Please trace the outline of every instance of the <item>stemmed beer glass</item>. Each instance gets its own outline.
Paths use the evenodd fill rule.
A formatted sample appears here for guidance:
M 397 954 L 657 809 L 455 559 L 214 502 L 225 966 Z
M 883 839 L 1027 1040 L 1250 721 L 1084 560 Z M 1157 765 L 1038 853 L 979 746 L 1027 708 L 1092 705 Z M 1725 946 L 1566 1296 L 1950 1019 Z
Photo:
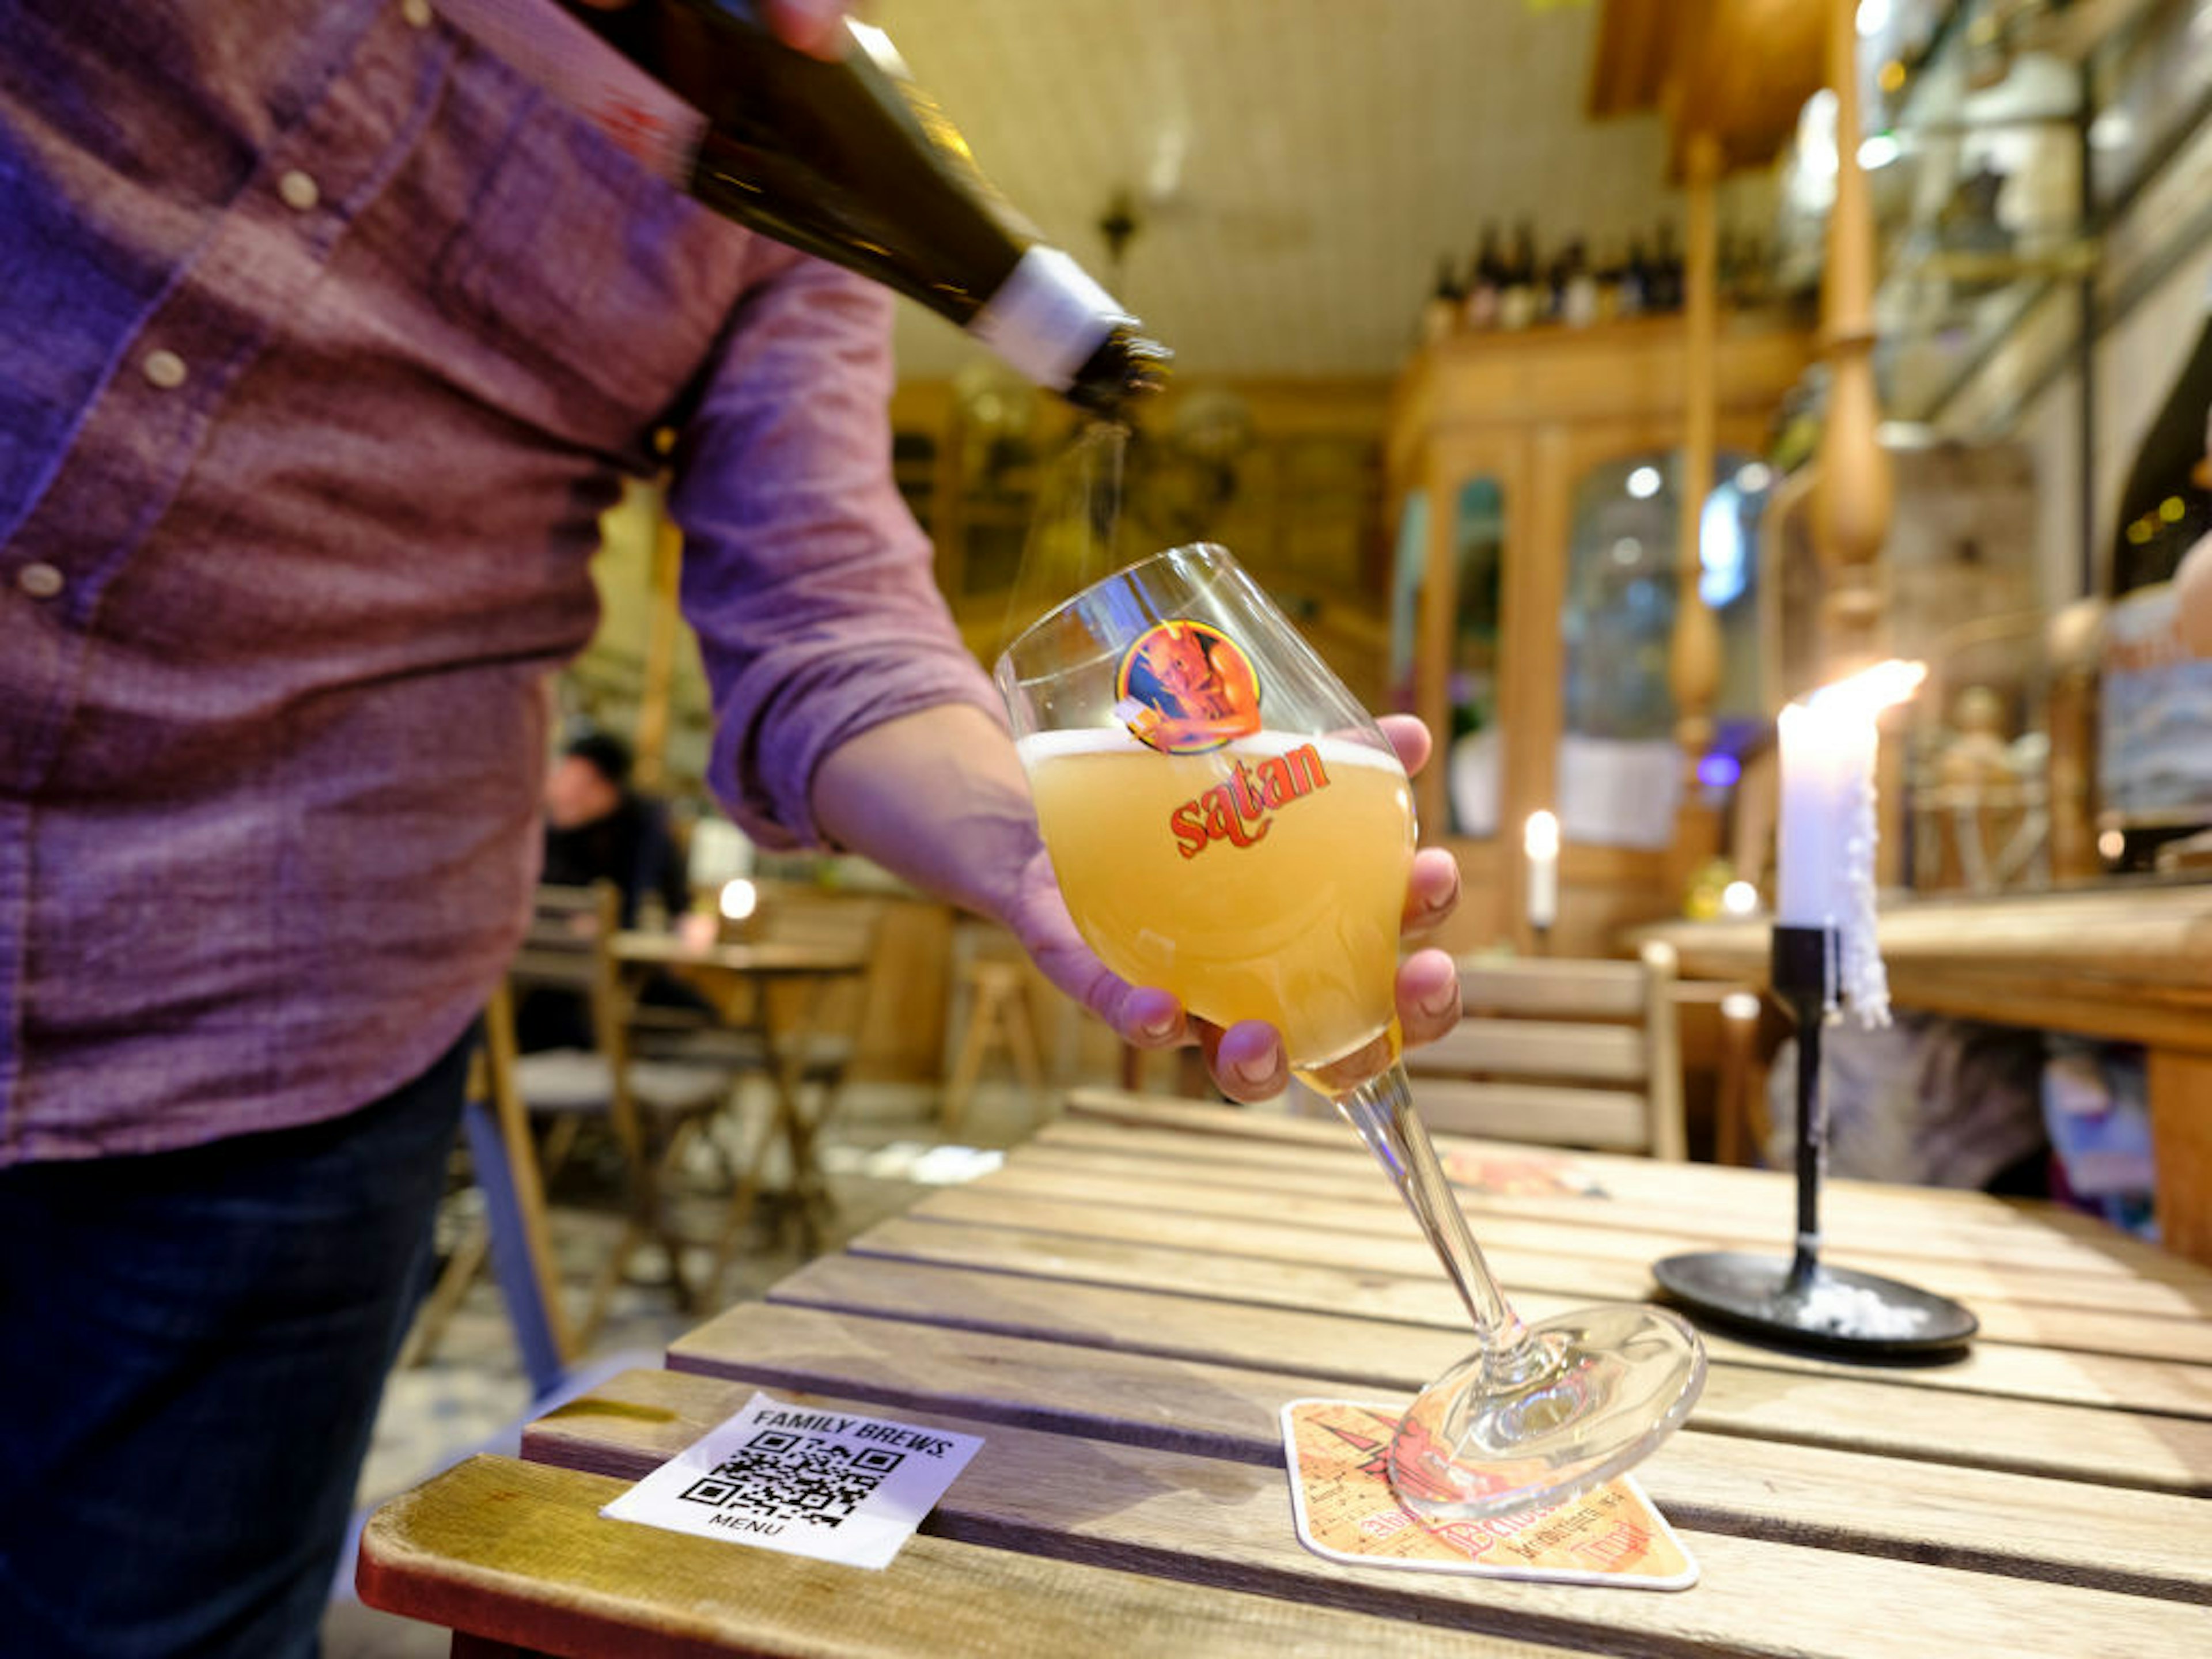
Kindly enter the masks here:
M 1443 1263 L 1473 1319 L 1479 1346 L 1420 1394 L 1401 1420 L 1389 1455 L 1394 1489 L 1408 1509 L 1435 1522 L 1480 1517 L 1562 1500 L 1632 1466 L 1684 1419 L 1703 1385 L 1705 1357 L 1694 1333 L 1673 1314 L 1638 1304 L 1601 1305 L 1528 1325 L 1516 1317 L 1486 1268 L 1412 1103 L 1393 996 L 1399 925 L 1415 843 L 1409 783 L 1385 737 L 1272 603 L 1219 546 L 1171 549 L 1097 582 L 1025 630 L 996 666 L 1058 881 L 1079 931 L 1104 962 L 1127 981 L 1172 989 L 1193 1014 L 1222 1025 L 1257 1018 L 1279 1028 L 1299 1078 L 1329 1097 L 1382 1164 Z

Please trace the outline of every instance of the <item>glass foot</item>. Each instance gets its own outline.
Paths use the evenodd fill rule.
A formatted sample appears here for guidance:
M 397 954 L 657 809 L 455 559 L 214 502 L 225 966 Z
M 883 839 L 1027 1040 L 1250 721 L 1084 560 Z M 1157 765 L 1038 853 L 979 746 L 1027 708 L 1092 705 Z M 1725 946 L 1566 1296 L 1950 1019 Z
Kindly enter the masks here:
M 1642 1459 L 1686 1418 L 1702 1388 L 1706 1368 L 1703 1347 L 1689 1327 L 1673 1313 L 1635 1304 L 1581 1309 L 1528 1327 L 1526 1343 L 1505 1354 L 1473 1353 L 1424 1390 L 1402 1419 L 1389 1454 L 1394 1492 L 1420 1518 L 1438 1522 L 1487 1517 L 1558 1503 L 1625 1471 Z

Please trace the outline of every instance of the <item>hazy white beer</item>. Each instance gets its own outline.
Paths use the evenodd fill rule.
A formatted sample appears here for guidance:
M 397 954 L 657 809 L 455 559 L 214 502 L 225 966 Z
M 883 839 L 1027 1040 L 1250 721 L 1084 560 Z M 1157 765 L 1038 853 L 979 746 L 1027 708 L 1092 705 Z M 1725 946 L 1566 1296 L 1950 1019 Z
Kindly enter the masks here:
M 1355 742 L 1263 731 L 1206 753 L 1162 754 L 1119 730 L 1037 732 L 1019 740 L 1044 836 L 1063 896 L 1085 941 L 1122 978 L 1175 991 L 1192 1013 L 1224 1025 L 1244 1019 L 1266 1019 L 1283 1030 L 1294 1066 L 1310 1070 L 1372 1042 L 1391 1027 L 1399 927 L 1413 848 L 1409 783 L 1393 756 Z

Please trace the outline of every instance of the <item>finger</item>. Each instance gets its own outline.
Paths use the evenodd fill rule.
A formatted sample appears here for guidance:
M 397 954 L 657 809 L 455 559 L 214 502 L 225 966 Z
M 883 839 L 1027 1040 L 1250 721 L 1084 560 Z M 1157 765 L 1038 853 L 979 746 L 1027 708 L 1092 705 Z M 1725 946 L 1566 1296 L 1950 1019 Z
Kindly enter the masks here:
M 1278 1032 L 1264 1021 L 1243 1021 L 1224 1030 L 1205 1022 L 1194 1023 L 1210 1073 L 1217 1085 L 1230 1098 L 1248 1103 L 1267 1100 L 1280 1093 L 1290 1079 L 1287 1057 Z
M 1018 895 L 1011 921 L 1024 947 L 1051 982 L 1098 1016 L 1127 1042 L 1145 1048 L 1171 1047 L 1188 1039 L 1183 1006 L 1171 993 L 1155 988 L 1138 987 L 1114 974 L 1091 950 L 1076 928 L 1052 875 L 1049 861 L 1040 849 L 1016 879 Z
M 771 32 L 786 45 L 817 58 L 835 58 L 841 41 L 842 22 L 851 8 L 847 0 L 764 0 L 764 18 Z
M 1127 987 L 1115 1015 L 1108 1021 L 1129 1042 L 1141 1048 L 1172 1048 L 1188 1040 L 1188 1024 L 1181 1002 L 1170 993 L 1157 988 Z
M 1410 776 L 1419 773 L 1425 764 L 1434 747 L 1426 725 L 1416 716 L 1407 714 L 1382 714 L 1376 722 L 1396 752 L 1401 767 Z
M 1400 967 L 1395 983 L 1396 1006 L 1407 1043 L 1411 1047 L 1433 1042 L 1452 1029 L 1461 1016 L 1461 994 L 1455 963 L 1447 953 L 1438 950 L 1424 950 L 1410 955 Z
M 1162 988 L 1134 986 L 1108 970 L 1080 944 L 1071 949 L 1031 945 L 1032 958 L 1050 981 L 1095 1013 L 1127 1042 L 1144 1049 L 1170 1048 L 1188 1041 L 1189 1029 L 1181 1001 Z
M 1434 929 L 1451 915 L 1461 896 L 1462 878 L 1456 858 L 1445 848 L 1429 848 L 1416 854 L 1413 863 L 1401 925 L 1404 933 L 1419 934 Z

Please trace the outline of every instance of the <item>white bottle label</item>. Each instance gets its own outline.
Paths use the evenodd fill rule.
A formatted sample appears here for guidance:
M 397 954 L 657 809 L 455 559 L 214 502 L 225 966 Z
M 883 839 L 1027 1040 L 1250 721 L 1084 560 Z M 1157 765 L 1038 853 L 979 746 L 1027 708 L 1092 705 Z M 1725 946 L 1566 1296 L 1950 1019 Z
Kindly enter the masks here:
M 1054 392 L 1066 389 L 1084 364 L 1116 326 L 1132 324 L 1134 320 L 1070 255 L 1058 249 L 1035 243 L 1025 252 L 1007 279 L 969 322 L 967 331 L 1030 380 Z
M 435 0 L 436 9 L 453 25 L 601 131 L 611 141 L 653 173 L 680 189 L 688 184 L 698 143 L 707 125 L 704 116 L 594 34 L 589 27 L 550 0 Z

